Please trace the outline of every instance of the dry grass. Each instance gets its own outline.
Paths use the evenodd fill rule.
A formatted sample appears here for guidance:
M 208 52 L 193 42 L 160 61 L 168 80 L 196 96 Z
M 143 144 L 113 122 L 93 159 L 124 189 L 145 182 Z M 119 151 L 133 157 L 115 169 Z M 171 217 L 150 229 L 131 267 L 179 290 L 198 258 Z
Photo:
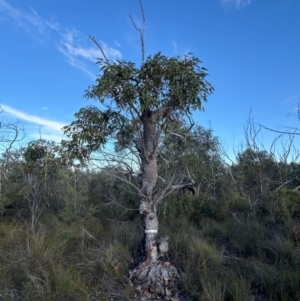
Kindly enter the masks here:
M 285 203 L 288 213 L 277 212 L 273 205 L 279 200 L 271 201 L 260 204 L 249 212 L 246 206 L 233 206 L 228 200 L 226 212 L 230 212 L 226 218 L 216 219 L 217 204 L 209 204 L 210 211 L 200 220 L 187 215 L 175 216 L 169 215 L 168 219 L 161 215 L 160 234 L 170 236 L 170 258 L 184 275 L 184 287 L 193 300 L 210 301 L 250 301 L 257 300 L 280 301 L 300 301 L 299 244 L 294 232 L 299 223 L 297 219 L 293 218 L 295 207 Z M 108 220 L 105 216 L 78 218 L 73 222 L 60 219 L 48 213 L 41 217 L 39 225 L 34 233 L 29 230 L 25 223 L 4 220 L 0 222 L 0 292 L 4 300 L 10 300 L 11 293 L 22 293 L 24 300 L 41 300 L 45 301 L 64 300 L 92 300 L 93 296 L 99 300 L 109 300 L 112 292 L 124 300 L 130 300 L 134 292 L 124 279 L 132 259 L 139 255 L 141 243 L 140 219 L 120 222 Z M 208 207 L 202 199 L 200 206 Z M 197 207 L 197 212 L 201 212 L 201 208 Z M 195 199 L 193 204 L 198 206 Z M 233 208 L 238 211 L 229 211 Z

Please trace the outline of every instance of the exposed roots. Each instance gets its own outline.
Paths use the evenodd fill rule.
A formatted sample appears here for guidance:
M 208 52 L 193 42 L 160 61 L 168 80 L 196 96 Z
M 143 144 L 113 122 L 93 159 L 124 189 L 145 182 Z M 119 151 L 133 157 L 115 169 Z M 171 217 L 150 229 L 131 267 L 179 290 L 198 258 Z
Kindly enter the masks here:
M 183 296 L 182 287 L 182 277 L 177 269 L 171 262 L 167 261 L 157 261 L 157 262 L 146 265 L 142 263 L 136 268 L 129 272 L 129 277 L 136 291 L 135 301 L 158 300 L 171 300 L 178 301 L 189 300 Z

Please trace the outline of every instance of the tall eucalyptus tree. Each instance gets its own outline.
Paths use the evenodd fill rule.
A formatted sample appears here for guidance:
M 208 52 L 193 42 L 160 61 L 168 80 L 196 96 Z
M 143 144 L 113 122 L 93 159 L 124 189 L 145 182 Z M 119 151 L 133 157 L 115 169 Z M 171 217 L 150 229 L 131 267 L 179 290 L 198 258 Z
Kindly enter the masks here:
M 170 129 L 174 120 L 192 120 L 192 111 L 198 109 L 203 110 L 203 103 L 207 101 L 207 97 L 213 92 L 213 88 L 206 78 L 208 74 L 206 68 L 202 67 L 202 62 L 192 54 L 188 54 L 183 57 L 173 57 L 169 58 L 159 53 L 144 59 L 144 39 L 143 28 L 134 27 L 140 32 L 142 44 L 142 61 L 139 67 L 133 62 L 122 60 L 111 62 L 106 58 L 105 52 L 92 36 L 91 38 L 101 50 L 103 55 L 97 62 L 100 72 L 94 85 L 90 86 L 85 93 L 85 98 L 98 100 L 102 106 L 89 106 L 81 109 L 75 115 L 76 120 L 63 129 L 69 140 L 63 141 L 63 148 L 78 158 L 83 158 L 95 151 L 104 147 L 111 139 L 115 139 L 119 150 L 134 149 L 138 155 L 141 175 L 140 186 L 138 190 L 139 200 L 139 210 L 144 231 L 144 246 L 146 258 L 139 268 L 139 276 L 150 277 L 154 275 L 160 253 L 164 248 L 157 238 L 158 230 L 157 205 L 164 200 L 156 196 L 155 189 L 158 178 L 157 154 L 161 139 Z M 152 267 L 153 272 L 144 273 L 145 269 Z

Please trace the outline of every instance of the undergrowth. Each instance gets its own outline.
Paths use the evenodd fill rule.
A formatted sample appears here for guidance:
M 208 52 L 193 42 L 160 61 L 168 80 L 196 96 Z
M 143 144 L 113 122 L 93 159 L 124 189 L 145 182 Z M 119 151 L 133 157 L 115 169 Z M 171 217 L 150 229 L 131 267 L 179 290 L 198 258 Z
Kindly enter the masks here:
M 251 206 L 244 200 L 224 200 L 220 203 L 185 195 L 183 199 L 192 203 L 193 208 L 187 206 L 186 212 L 182 211 L 181 199 L 177 198 L 160 212 L 160 234 L 169 236 L 170 246 L 169 258 L 178 268 L 184 278 L 184 287 L 192 300 L 211 301 L 281 301 L 300 300 L 300 246 L 294 231 L 299 224 L 297 202 L 288 198 L 285 192 Z M 111 300 L 112 296 L 121 300 L 131 300 L 133 291 L 126 279 L 128 268 L 136 257 L 141 256 L 141 231 L 139 218 L 120 221 L 108 219 L 100 213 L 71 221 L 53 213 L 45 212 L 41 217 L 35 231 L 31 231 L 26 221 L 3 217 L 0 223 L 0 291 L 2 300 L 16 300 L 18 293 L 25 300 L 41 300 L 45 301 L 64 300 Z M 176 211 L 177 204 L 181 209 Z

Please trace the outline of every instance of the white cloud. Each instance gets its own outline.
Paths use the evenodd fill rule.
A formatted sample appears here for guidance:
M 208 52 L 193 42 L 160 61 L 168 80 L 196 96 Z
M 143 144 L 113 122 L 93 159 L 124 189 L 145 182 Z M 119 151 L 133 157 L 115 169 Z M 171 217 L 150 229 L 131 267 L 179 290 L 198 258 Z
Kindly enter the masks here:
M 26 129 L 25 130 L 27 138 L 24 141 L 36 140 L 42 138 L 50 141 L 54 141 L 58 143 L 64 138 L 63 133 L 61 129 L 65 124 L 47 119 L 41 117 L 28 114 L 17 110 L 9 106 L 1 104 L 1 108 L 4 110 L 3 114 L 12 116 L 18 119 L 26 122 L 26 127 L 22 126 Z
M 238 9 L 242 8 L 250 4 L 252 0 L 220 0 L 221 3 L 225 8 L 234 6 L 235 7 Z
M 88 41 L 87 36 L 83 35 L 80 31 L 73 29 L 63 28 L 59 23 L 52 20 L 47 20 L 41 17 L 31 6 L 30 11 L 26 12 L 20 10 L 12 6 L 3 0 L 0 0 L 0 17 L 4 16 L 13 19 L 16 24 L 26 30 L 26 32 L 36 38 L 36 33 L 38 33 L 38 38 L 40 41 L 47 42 L 52 45 L 55 45 L 56 49 L 63 55 L 67 63 L 76 68 L 81 70 L 94 79 L 95 75 L 90 71 L 90 67 L 86 64 L 89 62 L 95 63 L 98 58 L 102 57 L 102 53 L 92 41 Z M 110 46 L 103 41 L 99 41 L 99 43 L 103 49 L 108 59 L 112 60 L 121 59 L 122 55 L 120 51 Z
M 173 51 L 176 56 L 178 52 L 178 47 L 176 42 L 174 40 L 173 42 Z
M 10 15 L 15 18 L 17 18 L 17 16 L 18 16 L 20 12 L 16 9 L 15 9 L 6 2 L 4 0 L 0 0 L 0 11 L 2 11 L 6 12 Z
M 0 9 L 4 14 L 8 16 L 16 22 L 16 24 L 24 29 L 28 32 L 30 32 L 33 28 L 39 32 L 40 34 L 44 32 L 46 26 L 45 25 L 42 18 L 30 7 L 30 8 L 33 13 L 27 13 L 15 8 L 3 0 L 0 0 Z
M 62 44 L 66 51 L 70 56 L 79 57 L 89 60 L 92 62 L 96 62 L 97 58 L 99 58 L 100 54 L 100 50 L 99 52 L 98 49 L 91 47 L 85 48 L 77 44 L 74 40 L 74 36 L 70 31 L 69 33 L 63 34 L 63 39 L 61 40 L 61 44 Z
M 51 21 L 45 21 L 45 24 L 52 30 L 58 31 L 59 29 L 59 23 Z
M 30 6 L 31 11 L 37 16 L 38 16 L 37 12 Z
M 40 109 L 44 111 L 48 110 L 48 108 L 49 107 L 45 106 Z
M 94 64 L 98 58 L 103 57 L 101 51 L 95 46 L 90 46 L 91 41 L 87 43 L 82 42 L 87 39 L 82 33 L 74 28 L 70 30 L 65 30 L 65 32 L 61 32 L 61 37 L 60 44 L 57 48 L 65 57 L 66 60 L 70 65 L 83 71 L 87 74 L 93 79 L 95 79 L 95 74 L 92 73 L 88 67 L 87 62 L 91 62 Z M 102 41 L 99 42 L 105 53 L 108 59 L 112 60 L 121 59 L 122 55 L 120 51 L 111 47 Z
M 69 55 L 76 57 L 80 57 L 89 60 L 94 63 L 95 63 L 98 58 L 103 56 L 101 52 L 96 46 L 88 46 L 84 47 L 82 44 L 82 34 L 78 31 L 73 29 L 66 32 L 62 34 L 61 44 L 65 49 Z M 122 56 L 121 52 L 109 46 L 101 40 L 100 44 L 104 51 L 108 59 L 120 59 Z
M 13 116 L 22 120 L 27 121 L 31 123 L 36 124 L 40 126 L 44 126 L 48 130 L 55 131 L 61 133 L 62 133 L 62 127 L 66 126 L 64 124 L 56 121 L 52 121 L 44 118 L 32 115 L 22 112 L 1 103 L 1 107 L 4 111 L 4 113 L 7 113 Z
M 65 59 L 66 62 L 72 66 L 80 70 L 81 70 L 88 75 L 94 80 L 96 76 L 92 73 L 86 65 L 85 62 L 73 56 L 64 48 L 60 46 L 58 46 L 57 49 L 64 55 Z

